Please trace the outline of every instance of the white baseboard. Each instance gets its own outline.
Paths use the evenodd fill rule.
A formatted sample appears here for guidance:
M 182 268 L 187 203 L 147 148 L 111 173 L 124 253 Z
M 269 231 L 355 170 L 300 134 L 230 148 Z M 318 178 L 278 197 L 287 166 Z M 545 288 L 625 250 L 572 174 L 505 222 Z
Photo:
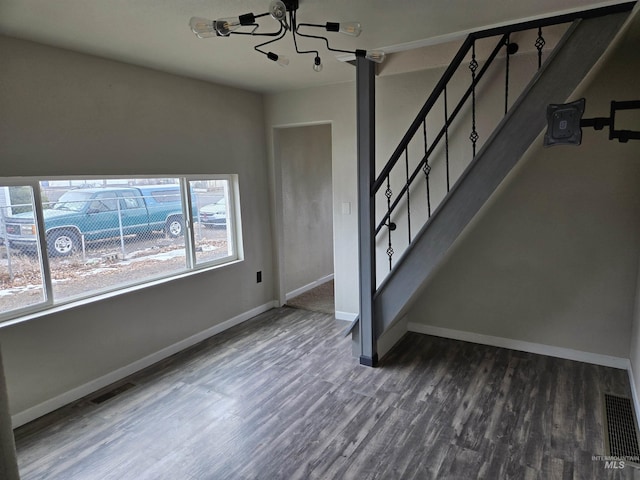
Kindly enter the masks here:
M 336 311 L 335 313 L 335 317 L 337 320 L 341 320 L 345 321 L 352 322 L 358 317 L 358 314 L 349 312 Z
M 216 325 L 134 362 L 80 386 L 12 416 L 12 427 L 16 428 L 105 387 L 170 356 L 241 323 L 280 305 L 276 301 L 272 301 Z
M 306 285 L 297 289 L 296 289 L 291 292 L 285 294 L 285 299 L 287 301 L 306 292 L 323 284 L 334 279 L 334 274 L 330 274 Z
M 255 308 L 165 348 L 117 370 L 12 416 L 12 426 L 16 428 L 92 393 L 187 348 L 271 309 L 279 306 L 278 301 L 273 301 Z M 631 387 L 635 410 L 640 413 L 640 404 L 630 361 L 628 359 L 540 344 L 455 330 L 415 323 L 408 323 L 407 331 L 442 337 L 539 354 L 627 370 Z M 354 321 L 358 313 L 343 312 L 336 312 L 336 320 Z
M 626 370 L 629 368 L 630 364 L 628 359 L 559 347 L 493 336 L 438 327 L 416 323 L 408 323 L 408 331 L 469 342 L 510 349 L 588 363 Z

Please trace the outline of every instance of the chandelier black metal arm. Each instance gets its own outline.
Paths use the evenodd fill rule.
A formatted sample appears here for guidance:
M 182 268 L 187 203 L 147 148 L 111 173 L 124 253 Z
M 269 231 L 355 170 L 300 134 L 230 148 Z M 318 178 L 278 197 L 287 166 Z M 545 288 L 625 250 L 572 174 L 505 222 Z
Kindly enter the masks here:
M 315 49 L 305 50 L 300 49 L 297 36 L 321 40 L 325 42 L 326 47 L 329 51 L 363 56 L 356 51 L 332 48 L 327 37 L 300 32 L 300 27 L 311 28 L 322 28 L 329 32 L 337 32 L 352 36 L 358 36 L 361 32 L 360 22 L 328 22 L 324 24 L 304 23 L 297 24 L 297 12 L 300 0 L 271 0 L 268 12 L 257 14 L 249 13 L 235 17 L 223 18 L 216 20 L 210 20 L 198 17 L 191 17 L 190 26 L 194 34 L 200 38 L 219 37 L 227 37 L 233 35 L 244 35 L 274 37 L 272 39 L 254 46 L 255 50 L 281 65 L 288 65 L 288 59 L 284 56 L 263 50 L 262 47 L 283 39 L 288 31 L 291 31 L 296 54 L 313 54 L 315 58 L 313 67 L 315 71 L 322 71 L 322 66 L 319 51 Z M 279 23 L 279 29 L 275 31 L 259 32 L 261 25 L 255 21 L 268 15 Z M 380 63 L 384 58 L 384 52 L 367 51 L 365 55 L 367 59 Z M 252 29 L 247 31 L 247 27 Z
M 286 32 L 286 27 L 278 20 L 279 27 L 278 31 L 272 32 L 259 32 L 257 31 L 260 26 L 255 20 L 263 17 L 270 16 L 270 12 L 266 12 L 257 15 L 250 13 L 242 15 L 238 17 L 240 27 L 255 27 L 249 32 L 235 30 L 229 31 L 225 34 L 219 32 L 224 31 L 224 26 L 220 26 L 220 22 L 224 22 L 224 20 L 217 20 L 213 22 L 218 36 L 242 35 L 263 36 L 277 36 L 282 34 L 284 29 Z
M 248 32 L 240 31 L 235 31 L 231 32 L 228 36 L 233 35 L 238 35 L 261 36 L 269 36 L 273 37 L 280 36 L 280 38 L 283 38 L 287 31 L 279 21 L 280 27 L 278 31 L 270 32 L 256 32 L 260 25 L 256 23 L 245 25 L 242 26 L 253 26 L 254 28 L 253 30 Z
M 260 47 L 276 42 L 283 38 L 286 34 L 287 30 L 286 30 L 281 23 L 280 33 L 278 37 L 255 46 L 254 45 L 254 50 L 267 56 L 267 58 L 277 63 L 282 66 L 288 65 L 289 61 L 287 57 L 282 55 L 278 55 L 272 52 L 267 52 L 261 49 Z
M 310 38 L 323 40 L 325 42 L 327 50 L 334 52 L 352 54 L 358 56 L 362 56 L 377 63 L 380 63 L 384 60 L 385 56 L 384 52 L 380 51 L 354 50 L 356 51 L 332 48 L 329 43 L 329 41 L 325 36 L 306 34 L 299 31 L 300 27 L 305 27 L 324 28 L 328 31 L 335 32 L 341 31 L 341 24 L 336 22 L 328 22 L 324 25 L 320 24 L 303 23 L 297 24 L 295 33 L 300 36 Z M 355 32 L 350 32 L 347 34 L 357 36 L 360 32 L 359 24 L 352 22 L 347 24 L 349 28 L 356 29 Z
M 299 50 L 296 35 L 298 32 L 296 10 L 289 11 L 290 18 L 290 22 L 292 33 L 295 49 L 298 54 L 315 54 L 314 63 L 313 69 L 318 72 L 322 70 L 322 66 L 321 59 L 319 55 L 319 51 L 315 50 Z
M 325 25 L 320 25 L 305 23 L 300 23 L 297 27 L 295 33 L 302 37 L 324 40 L 327 50 L 334 52 L 355 54 L 355 51 L 351 50 L 345 50 L 332 48 L 329 44 L 329 40 L 325 37 L 321 36 L 302 33 L 298 32 L 300 27 L 316 27 L 325 28 Z

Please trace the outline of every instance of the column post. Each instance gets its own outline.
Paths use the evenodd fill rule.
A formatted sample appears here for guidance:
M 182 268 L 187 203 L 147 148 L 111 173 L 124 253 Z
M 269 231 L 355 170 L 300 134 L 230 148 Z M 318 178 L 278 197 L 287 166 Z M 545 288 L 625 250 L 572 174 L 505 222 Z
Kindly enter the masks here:
M 372 189 L 375 179 L 375 63 L 365 58 L 366 51 L 358 50 L 356 54 L 357 116 L 357 132 L 358 160 L 357 165 L 358 187 L 358 224 L 359 250 L 360 312 L 359 316 L 360 364 L 374 367 L 378 364 L 377 341 L 373 316 L 373 296 L 376 288 L 375 281 L 375 199 L 372 195 Z

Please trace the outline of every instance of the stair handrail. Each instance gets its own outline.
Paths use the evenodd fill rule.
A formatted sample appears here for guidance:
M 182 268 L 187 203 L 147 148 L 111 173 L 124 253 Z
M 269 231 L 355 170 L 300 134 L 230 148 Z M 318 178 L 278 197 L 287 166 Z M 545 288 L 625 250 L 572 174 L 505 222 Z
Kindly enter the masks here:
M 461 47 L 426 101 L 381 172 L 376 179 L 372 186 L 371 195 L 375 195 L 383 185 L 386 178 L 397 163 L 403 153 L 442 93 L 473 45 L 476 40 L 501 35 L 507 35 L 511 33 L 565 23 L 580 19 L 593 18 L 615 13 L 619 13 L 631 10 L 637 1 L 631 1 L 623 3 L 575 12 L 522 22 L 507 26 L 495 27 L 468 34 Z
M 419 173 L 430 156 L 437 147 L 440 141 L 445 134 L 448 126 L 452 123 L 462 109 L 466 101 L 471 94 L 474 87 L 484 75 L 504 44 L 509 35 L 504 34 L 477 75 L 474 81 L 465 92 L 452 112 L 448 117 L 446 124 L 440 130 L 432 142 L 430 146 L 410 177 L 406 185 L 404 185 L 389 209 L 385 215 L 376 227 L 375 233 L 377 234 L 387 222 L 390 216 L 407 191 L 408 187 Z M 439 90 L 433 102 L 429 102 L 430 98 L 427 103 L 432 108 L 443 90 Z M 407 149 L 408 143 L 400 150 L 400 154 Z M 463 59 L 466 55 L 471 45 L 464 52 Z M 424 118 L 418 123 L 418 127 L 424 122 Z M 387 178 L 386 175 L 379 179 Z M 459 52 L 463 50 L 462 47 Z

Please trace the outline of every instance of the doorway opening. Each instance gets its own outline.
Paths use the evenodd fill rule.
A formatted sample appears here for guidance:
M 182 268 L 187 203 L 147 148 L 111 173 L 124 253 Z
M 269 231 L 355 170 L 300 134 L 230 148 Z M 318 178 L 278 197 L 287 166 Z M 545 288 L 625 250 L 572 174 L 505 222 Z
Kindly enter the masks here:
M 334 312 L 333 283 L 334 261 L 332 151 L 331 124 L 314 125 L 274 129 L 274 140 L 276 159 L 279 165 L 281 190 L 280 255 L 280 288 L 284 303 L 307 309 Z

